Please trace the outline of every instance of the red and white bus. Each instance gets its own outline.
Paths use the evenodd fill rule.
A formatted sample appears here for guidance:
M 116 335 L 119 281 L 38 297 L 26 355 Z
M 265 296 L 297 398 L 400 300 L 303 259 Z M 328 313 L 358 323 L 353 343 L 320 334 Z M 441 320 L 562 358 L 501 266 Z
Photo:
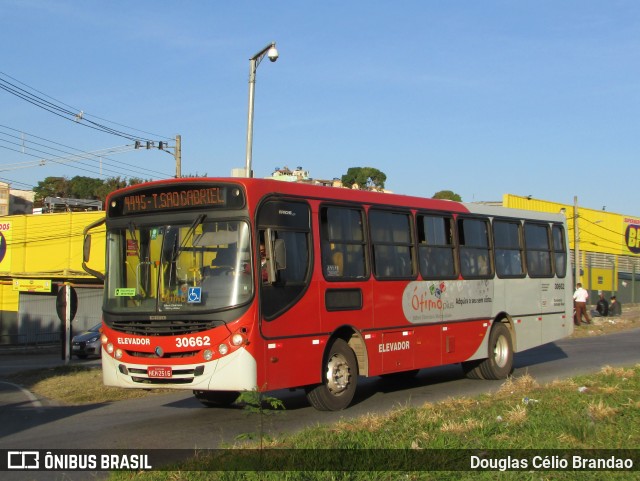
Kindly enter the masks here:
M 204 405 L 232 404 L 240 391 L 304 387 L 311 405 L 322 410 L 341 410 L 351 404 L 359 377 L 414 373 L 422 368 L 459 363 L 471 378 L 503 379 L 513 371 L 513 354 L 570 335 L 573 330 L 571 285 L 565 216 L 440 200 L 268 180 L 239 178 L 189 178 L 145 183 L 120 190 L 108 196 L 106 208 L 106 262 L 102 335 L 104 384 L 128 388 L 170 388 L 191 390 Z

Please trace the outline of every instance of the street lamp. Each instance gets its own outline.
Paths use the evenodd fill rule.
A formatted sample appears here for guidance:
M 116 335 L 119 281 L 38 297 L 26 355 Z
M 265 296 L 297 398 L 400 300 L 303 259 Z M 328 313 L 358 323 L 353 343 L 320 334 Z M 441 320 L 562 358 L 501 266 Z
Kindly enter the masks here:
M 257 68 L 266 54 L 271 62 L 275 62 L 278 58 L 279 54 L 276 48 L 276 43 L 272 42 L 256 54 L 250 59 L 249 74 L 249 97 L 248 118 L 245 173 L 246 177 L 253 177 L 252 172 L 252 150 L 253 128 L 254 95 L 255 87 L 255 77 Z

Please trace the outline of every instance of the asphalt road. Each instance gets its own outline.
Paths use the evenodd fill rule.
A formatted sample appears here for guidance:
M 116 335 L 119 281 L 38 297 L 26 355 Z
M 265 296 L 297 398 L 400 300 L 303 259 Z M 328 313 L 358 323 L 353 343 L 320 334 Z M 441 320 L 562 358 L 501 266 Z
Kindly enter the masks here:
M 151 396 L 141 399 L 83 406 L 61 406 L 40 400 L 14 385 L 1 381 L 8 373 L 26 369 L 63 364 L 58 355 L 26 356 L 22 354 L 0 356 L 0 449 L 142 449 L 165 448 L 204 449 L 228 446 L 240 435 L 267 433 L 271 435 L 299 430 L 307 426 L 330 423 L 374 412 L 383 412 L 400 405 L 418 405 L 457 396 L 470 396 L 498 389 L 503 381 L 482 381 L 465 379 L 459 365 L 422 370 L 414 380 L 400 384 L 379 378 L 361 379 L 354 403 L 349 409 L 339 412 L 320 412 L 310 407 L 302 390 L 278 391 L 270 394 L 283 400 L 287 410 L 266 416 L 250 413 L 240 408 L 205 408 L 187 392 Z M 563 340 L 517 354 L 515 377 L 528 373 L 541 383 L 596 371 L 605 365 L 630 366 L 640 362 L 640 329 L 603 336 Z

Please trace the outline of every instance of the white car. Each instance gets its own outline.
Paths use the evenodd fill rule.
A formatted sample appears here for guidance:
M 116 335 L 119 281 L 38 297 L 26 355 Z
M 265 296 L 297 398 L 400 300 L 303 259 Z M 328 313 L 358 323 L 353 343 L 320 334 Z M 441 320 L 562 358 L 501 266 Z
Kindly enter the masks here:
M 89 357 L 100 357 L 101 355 L 100 329 L 101 323 L 94 326 L 87 331 L 77 335 L 72 338 L 71 347 L 71 355 L 76 356 L 81 359 L 85 359 Z

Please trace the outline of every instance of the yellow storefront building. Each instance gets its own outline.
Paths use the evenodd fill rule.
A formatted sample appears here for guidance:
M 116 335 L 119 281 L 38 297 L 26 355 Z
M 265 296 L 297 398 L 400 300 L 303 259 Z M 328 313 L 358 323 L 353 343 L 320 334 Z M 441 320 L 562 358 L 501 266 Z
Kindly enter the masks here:
M 90 212 L 71 212 L 35 215 L 0 216 L 0 344 L 36 344 L 56 341 L 60 339 L 61 322 L 57 314 L 56 303 L 58 292 L 65 284 L 75 287 L 78 300 L 78 308 L 73 325 L 73 332 L 81 331 L 99 322 L 101 317 L 102 283 L 82 269 L 83 241 L 83 229 L 88 225 L 104 216 L 104 211 Z M 104 259 L 104 229 L 98 234 L 103 236 L 103 241 L 97 240 L 93 246 L 92 259 Z M 104 272 L 104 260 L 100 265 L 92 266 L 97 270 Z
M 578 274 L 577 282 L 581 282 L 585 288 L 591 292 L 590 300 L 594 303 L 597 298 L 597 291 L 603 291 L 606 297 L 615 294 L 622 303 L 635 303 L 640 297 L 640 283 L 638 277 L 640 273 L 640 218 L 632 216 L 578 206 L 577 202 L 571 205 L 509 194 L 504 194 L 502 204 L 506 207 L 555 213 L 564 212 L 567 218 L 569 241 L 572 253 L 572 266 Z M 575 258 L 577 254 L 579 268 L 576 269 Z

